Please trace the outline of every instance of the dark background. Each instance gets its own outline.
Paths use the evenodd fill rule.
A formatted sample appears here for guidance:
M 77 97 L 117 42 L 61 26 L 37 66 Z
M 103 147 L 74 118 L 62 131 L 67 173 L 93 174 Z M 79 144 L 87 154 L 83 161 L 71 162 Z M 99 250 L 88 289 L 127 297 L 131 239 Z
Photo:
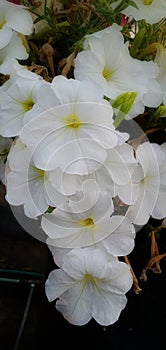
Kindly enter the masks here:
M 0 206 L 0 295 L 0 350 L 16 350 L 14 348 L 25 308 L 30 291 L 32 282 L 34 282 L 33 292 L 29 309 L 24 327 L 19 342 L 18 350 L 40 350 L 44 349 L 49 350 L 68 347 L 74 349 L 78 349 L 81 347 L 90 348 L 120 350 L 136 350 L 140 348 L 150 350 L 159 350 L 165 348 L 166 330 L 166 258 L 161 259 L 161 265 L 162 273 L 158 274 L 148 271 L 148 278 L 146 282 L 139 280 L 139 284 L 142 290 L 137 296 L 132 289 L 127 294 L 128 302 L 126 307 L 122 312 L 118 321 L 112 325 L 105 328 L 99 325 L 93 319 L 86 326 L 74 326 L 65 321 L 62 315 L 56 311 L 54 302 L 49 303 L 45 295 L 44 284 L 49 272 L 55 268 L 51 254 L 46 245 L 39 241 L 23 230 L 14 217 L 10 208 L 3 199 L 3 191 L 1 191 Z M 138 279 L 144 266 L 150 257 L 150 240 L 144 228 L 137 233 L 134 250 L 129 257 L 130 261 Z M 158 240 L 159 251 L 162 253 L 166 250 L 166 231 L 163 229 Z M 7 282 L 3 282 L 2 278 L 11 278 L 20 279 L 21 283 Z M 34 273 L 39 274 L 34 276 Z

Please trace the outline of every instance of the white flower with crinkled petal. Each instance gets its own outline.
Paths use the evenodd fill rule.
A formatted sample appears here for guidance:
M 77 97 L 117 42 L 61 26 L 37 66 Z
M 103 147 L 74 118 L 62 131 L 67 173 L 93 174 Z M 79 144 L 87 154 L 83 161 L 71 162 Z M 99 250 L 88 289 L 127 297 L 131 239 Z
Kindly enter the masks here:
M 125 294 L 128 292 L 132 285 L 133 281 L 129 266 L 115 258 L 113 258 L 101 249 L 92 247 L 88 248 L 71 250 L 64 258 L 61 268 L 51 271 L 45 284 L 46 296 L 50 302 L 56 300 L 56 308 L 71 324 L 78 325 L 83 325 L 87 323 L 93 318 L 101 325 L 107 326 L 117 321 L 121 312 L 125 307 L 127 303 L 127 298 Z
M 47 210 L 49 206 L 53 206 L 59 205 L 65 202 L 66 198 L 52 187 L 50 183 L 48 178 L 47 173 L 40 169 L 36 168 L 33 162 L 32 158 L 32 154 L 30 150 L 21 143 L 20 139 L 16 139 L 10 151 L 8 156 L 8 160 L 6 170 L 6 199 L 10 205 L 16 206 L 23 205 L 24 209 L 25 215 L 31 218 L 36 219 L 39 215 L 43 214 Z
M 162 92 L 159 84 L 156 79 L 159 72 L 157 64 L 151 61 L 147 62 L 132 58 L 129 53 L 128 42 L 124 43 L 124 38 L 118 27 L 113 25 L 97 34 L 97 33 L 86 36 L 84 50 L 78 53 L 75 59 L 74 66 L 74 74 L 75 78 L 80 80 L 89 79 L 94 81 L 102 87 L 103 91 L 103 95 L 108 97 L 112 100 L 116 99 L 121 94 L 125 92 L 136 92 L 137 96 L 134 102 L 133 107 L 129 113 L 129 117 L 134 117 L 144 111 L 145 106 L 151 107 L 155 107 L 159 106 L 162 100 Z
M 166 4 L 165 0 L 134 0 L 134 1 L 138 8 L 135 7 L 130 5 L 126 7 L 127 8 L 122 11 L 126 16 L 133 16 L 136 21 L 144 19 L 148 23 L 152 24 L 157 23 L 166 16 Z M 111 6 L 115 8 L 121 1 L 119 0 L 112 4 Z
M 17 5 L 4 0 L 1 0 L 0 5 L 0 49 L 4 48 L 7 44 L 8 45 L 12 38 L 13 31 L 15 31 L 22 34 L 27 35 L 31 34 L 33 30 L 33 20 L 31 15 L 26 7 L 21 5 Z
M 135 182 L 135 187 L 133 187 L 133 192 L 135 188 L 137 192 L 137 199 L 135 203 L 129 207 L 126 216 L 130 218 L 131 221 L 137 225 L 145 225 L 148 221 L 151 216 L 157 219 L 163 219 L 166 215 L 166 160 L 165 153 L 161 146 L 157 144 L 148 142 L 144 142 L 144 143 L 138 146 L 136 150 L 136 158 L 139 164 L 135 171 L 133 175 L 133 182 Z

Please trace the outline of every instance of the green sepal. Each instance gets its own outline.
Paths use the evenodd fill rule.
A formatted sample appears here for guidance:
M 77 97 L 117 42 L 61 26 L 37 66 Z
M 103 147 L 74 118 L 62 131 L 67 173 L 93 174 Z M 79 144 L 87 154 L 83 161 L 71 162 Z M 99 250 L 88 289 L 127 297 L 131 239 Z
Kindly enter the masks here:
M 132 106 L 134 102 L 137 95 L 137 93 L 135 92 L 125 92 L 127 93 L 120 94 L 112 103 L 112 107 L 115 109 L 119 109 L 114 121 L 114 125 L 116 129 L 123 120 L 128 113 Z

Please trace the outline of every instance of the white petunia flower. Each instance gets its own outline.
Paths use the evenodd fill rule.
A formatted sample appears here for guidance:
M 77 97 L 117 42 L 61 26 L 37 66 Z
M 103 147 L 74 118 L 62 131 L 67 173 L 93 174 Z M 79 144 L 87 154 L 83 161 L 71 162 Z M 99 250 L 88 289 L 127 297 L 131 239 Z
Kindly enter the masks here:
M 125 92 L 135 92 L 137 96 L 129 115 L 133 117 L 143 112 L 145 106 L 151 107 L 155 107 L 159 106 L 162 100 L 162 93 L 159 85 L 156 79 L 159 72 L 157 64 L 151 61 L 151 62 L 140 61 L 131 57 L 129 53 L 128 42 L 124 43 L 124 38 L 115 25 L 112 26 L 100 32 L 99 35 L 95 34 L 89 35 L 85 40 L 84 50 L 77 54 L 74 65 L 75 65 L 74 72 L 75 78 L 80 80 L 89 79 L 95 82 L 101 86 L 103 90 L 103 94 L 113 100 L 117 98 L 121 94 Z
M 73 198 L 61 209 L 57 207 L 52 213 L 43 215 L 41 222 L 42 228 L 46 234 L 56 242 L 56 246 L 65 248 L 82 247 L 92 245 L 108 236 L 112 232 L 111 221 L 110 215 L 113 213 L 113 205 L 111 197 L 107 193 L 101 192 L 103 193 L 97 192 L 96 188 L 93 184 L 93 180 L 89 180 L 90 182 L 83 189 L 83 194 L 82 198 L 75 196 L 74 201 Z M 115 228 L 113 226 L 113 231 Z
M 13 62 L 18 59 L 23 59 L 21 60 L 27 59 L 29 55 L 26 50 L 24 46 L 20 37 L 19 37 L 17 33 L 13 32 L 12 37 L 12 38 L 9 44 L 4 47 L 5 48 L 0 49 L 0 73 L 10 75 L 11 69 L 11 65 L 15 63 Z
M 101 164 L 101 152 L 103 153 L 102 149 L 113 148 L 118 144 L 120 135 L 115 129 L 113 123 L 113 112 L 112 107 L 104 102 L 98 102 L 78 102 L 60 105 L 50 109 L 33 119 L 25 125 L 20 134 L 22 141 L 27 145 L 34 147 L 34 161 L 37 167 L 47 170 L 53 170 L 60 166 L 64 154 L 68 154 L 69 158 L 65 155 L 66 165 L 72 164 L 72 173 L 83 174 L 81 166 L 78 170 L 78 161 L 87 159 L 88 165 L 85 169 L 84 174 L 88 174 L 88 172 L 93 171 L 95 162 Z M 90 149 L 86 144 L 86 141 L 92 144 Z M 92 170 L 89 168 L 92 165 Z M 92 159 L 92 162 L 88 161 Z
M 83 325 L 87 323 L 93 318 L 101 325 L 107 326 L 117 321 L 121 312 L 126 305 L 127 301 L 126 293 L 128 292 L 132 285 L 133 281 L 131 273 L 128 265 L 108 256 L 103 250 L 93 247 L 92 248 L 76 249 L 69 252 L 64 259 L 61 269 L 58 269 L 51 271 L 45 284 L 45 289 L 47 297 L 50 302 L 56 299 L 56 308 L 64 317 L 70 323 L 76 325 Z
M 136 188 L 138 195 L 136 202 L 130 206 L 126 214 L 134 224 L 138 225 L 145 225 L 148 221 L 150 216 L 160 220 L 166 216 L 166 195 L 165 197 L 166 189 L 166 160 L 165 153 L 161 146 L 157 144 L 153 143 L 146 142 L 140 145 L 139 145 L 136 151 L 136 158 L 139 164 L 134 173 L 133 180 L 135 183 L 135 187 L 132 189 Z
M 38 98 L 38 104 L 41 108 L 41 112 L 49 109 L 53 107 L 58 105 L 62 105 L 77 102 L 75 101 L 83 102 L 87 102 L 91 101 L 95 102 L 102 100 L 102 89 L 98 86 L 92 82 L 88 81 L 81 82 L 72 78 L 68 79 L 61 75 L 54 77 L 51 83 L 44 84 L 40 89 L 40 92 Z M 27 116 L 25 118 L 25 122 L 28 122 L 31 118 Z
M 28 12 L 26 7 L 21 5 L 16 5 L 4 0 L 1 0 L 0 5 L 0 49 L 4 48 L 7 44 L 8 45 L 12 38 L 13 31 L 15 31 L 22 34 L 27 35 L 31 34 L 33 30 L 33 22 L 31 14 Z
M 64 238 L 54 238 L 56 235 L 56 231 L 60 236 L 60 232 L 56 224 L 56 219 L 52 216 L 49 221 L 49 215 L 47 214 L 42 217 L 42 227 L 47 234 L 49 233 L 49 237 L 46 241 L 49 246 L 53 254 L 54 251 L 54 259 L 57 265 L 58 263 L 58 259 L 55 253 L 58 249 L 62 250 L 62 255 L 65 254 L 69 250 L 73 248 L 87 247 L 89 244 L 82 245 L 83 241 L 89 243 L 92 238 L 93 234 L 93 242 L 90 246 L 94 245 L 103 249 L 109 254 L 115 257 L 118 257 L 130 254 L 134 248 L 135 242 L 135 231 L 134 227 L 129 218 L 121 215 L 112 215 L 108 221 L 106 216 L 105 218 L 106 220 L 106 225 L 103 225 L 103 221 L 95 222 L 93 227 L 84 227 L 82 223 L 90 223 L 90 218 L 81 221 L 83 227 L 77 228 L 77 237 L 76 239 L 76 231 L 74 224 L 78 226 L 78 222 L 73 222 L 73 235 L 71 232 L 71 222 L 69 223 L 70 227 L 70 233 L 67 226 L 60 229 Z M 71 215 L 70 214 L 70 219 L 76 220 L 76 215 Z M 101 235 L 101 240 L 97 240 L 96 233 L 99 238 L 99 230 L 101 230 L 100 237 Z M 88 237 L 80 237 L 86 235 L 91 235 L 91 239 L 89 236 L 87 241 L 84 240 Z M 64 223 L 61 222 L 63 226 L 67 225 L 67 221 Z M 66 220 L 68 220 L 69 216 L 66 214 Z M 59 219 L 57 216 L 57 224 Z M 106 229 L 109 233 L 106 234 Z M 76 240 L 77 239 L 77 244 L 75 244 Z M 61 231 L 66 231 L 64 233 Z M 75 230 L 75 235 L 74 232 L 74 228 Z
M 6 163 L 7 157 L 13 142 L 12 138 L 5 138 L 1 136 L 0 137 L 0 182 L 1 180 L 4 185 L 5 183 L 5 173 Z
M 47 173 L 40 169 L 36 168 L 33 162 L 32 157 L 31 151 L 21 143 L 20 139 L 17 139 L 10 151 L 8 156 L 8 160 L 6 172 L 6 199 L 10 205 L 16 206 L 23 205 L 25 214 L 29 217 L 35 219 L 42 214 L 47 210 L 49 206 L 55 206 L 63 203 L 66 201 L 65 197 L 53 188 L 50 183 L 48 178 Z
M 50 214 L 44 214 L 41 221 L 41 225 L 44 231 L 48 236 L 52 245 L 63 248 L 78 248 L 100 243 L 111 255 L 117 256 L 121 256 L 129 254 L 133 250 L 135 234 L 134 228 L 129 219 L 121 215 L 111 216 L 113 212 L 113 204 L 109 193 L 102 191 L 103 192 L 97 191 L 94 180 L 87 180 L 83 183 L 82 190 L 82 197 L 79 193 L 67 198 L 69 199 L 68 204 L 63 205 L 61 208 L 57 208 Z
M 30 79 L 26 79 L 23 77 L 19 77 L 13 82 L 9 88 L 2 92 L 0 96 L 0 135 L 7 137 L 13 137 L 18 136 L 20 131 L 24 124 L 24 117 L 28 115 L 32 117 L 41 112 L 41 108 L 37 104 L 39 89 L 42 84 L 47 84 L 47 82 L 36 74 L 34 74 L 34 78 L 30 77 Z
M 138 8 L 136 8 L 130 5 L 123 10 L 122 12 L 127 16 L 133 16 L 136 21 L 144 19 L 147 23 L 152 24 L 157 23 L 166 16 L 166 4 L 165 0 L 134 0 L 134 1 Z M 116 1 L 115 3 L 111 5 L 111 6 L 115 8 L 120 2 L 121 1 Z

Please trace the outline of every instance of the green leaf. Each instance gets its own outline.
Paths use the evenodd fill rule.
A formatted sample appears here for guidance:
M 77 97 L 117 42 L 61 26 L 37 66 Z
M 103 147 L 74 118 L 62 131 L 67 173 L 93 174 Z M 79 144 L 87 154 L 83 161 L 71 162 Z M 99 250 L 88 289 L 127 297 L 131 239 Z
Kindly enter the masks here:
M 131 47 L 130 53 L 132 57 L 137 57 L 137 53 L 138 49 L 140 46 L 145 36 L 146 32 L 145 28 L 143 28 L 139 30 L 134 39 L 133 43 Z
M 111 4 L 112 8 L 116 11 L 114 12 L 120 13 L 118 12 L 123 12 L 123 10 L 129 6 L 129 5 L 135 7 L 137 10 L 138 8 L 138 7 L 135 2 L 131 0 L 129 1 L 125 0 L 127 1 L 122 1 L 118 0 L 114 2 L 113 2 L 112 6 Z

